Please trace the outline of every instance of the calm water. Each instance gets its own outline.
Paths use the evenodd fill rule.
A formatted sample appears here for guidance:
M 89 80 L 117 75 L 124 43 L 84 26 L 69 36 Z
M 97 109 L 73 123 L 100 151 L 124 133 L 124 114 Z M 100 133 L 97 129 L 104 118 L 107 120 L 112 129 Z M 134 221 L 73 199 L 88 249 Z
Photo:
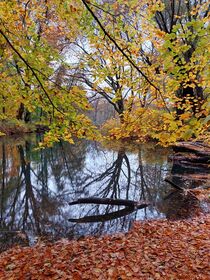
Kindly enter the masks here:
M 167 160 L 171 150 L 158 148 L 150 145 L 141 145 L 134 150 L 123 147 L 112 149 L 102 147 L 98 142 L 79 141 L 74 145 L 63 143 L 55 144 L 53 148 L 39 150 L 35 149 L 41 137 L 33 135 L 25 138 L 0 138 L 0 235 L 1 249 L 14 243 L 25 243 L 33 244 L 38 236 L 44 236 L 51 240 L 59 238 L 77 238 L 87 235 L 96 235 L 123 231 L 127 231 L 135 220 L 140 220 L 165 217 L 169 218 L 178 215 L 181 208 L 187 204 L 180 194 L 174 191 L 164 179 L 173 175 L 173 179 L 180 184 L 190 186 L 196 183 L 182 178 L 182 171 Z M 139 210 L 124 212 L 122 206 L 91 204 L 80 204 L 69 206 L 69 202 L 82 198 L 94 197 L 102 198 L 125 199 L 138 201 L 145 200 L 150 202 L 151 206 Z M 77 222 L 70 222 L 69 219 L 77 219 Z M 197 184 L 204 184 L 207 182 L 197 182 Z M 117 214 L 112 215 L 113 211 Z

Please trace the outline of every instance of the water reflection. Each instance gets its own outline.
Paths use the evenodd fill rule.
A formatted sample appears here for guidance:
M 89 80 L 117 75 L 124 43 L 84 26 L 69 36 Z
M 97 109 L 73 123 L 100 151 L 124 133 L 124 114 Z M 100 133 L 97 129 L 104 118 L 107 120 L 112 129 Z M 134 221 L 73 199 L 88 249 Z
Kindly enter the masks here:
M 170 202 L 170 195 L 167 200 L 164 199 L 171 187 L 163 179 L 170 175 L 171 164 L 167 162 L 168 150 L 143 145 L 134 151 L 127 151 L 124 147 L 114 150 L 103 148 L 97 142 L 79 141 L 74 145 L 66 143 L 57 143 L 54 147 L 41 150 L 35 150 L 40 137 L 35 135 L 22 139 L 2 138 L 0 144 L 0 196 L 0 236 L 2 244 L 11 243 L 30 243 L 34 241 L 36 236 L 47 236 L 53 240 L 61 237 L 74 238 L 89 234 L 101 234 L 128 230 L 134 220 L 170 216 L 170 207 L 175 208 Z M 133 209 L 123 208 L 119 205 L 89 204 L 70 205 L 68 203 L 84 197 L 91 197 L 121 199 L 127 199 L 135 201 L 150 201 L 150 206 L 143 209 Z M 88 219 L 84 220 L 86 216 L 93 217 L 87 224 Z M 109 215 L 109 213 L 119 213 L 114 219 L 113 214 Z M 77 219 L 84 222 L 82 223 L 74 223 Z

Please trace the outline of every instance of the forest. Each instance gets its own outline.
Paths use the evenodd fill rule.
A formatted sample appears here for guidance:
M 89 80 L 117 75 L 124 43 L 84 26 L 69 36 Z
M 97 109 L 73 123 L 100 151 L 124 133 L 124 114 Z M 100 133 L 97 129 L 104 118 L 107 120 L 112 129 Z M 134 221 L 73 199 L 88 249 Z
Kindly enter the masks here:
M 0 130 L 2 135 L 18 130 L 29 131 L 40 127 L 49 129 L 43 141 L 49 145 L 61 139 L 72 142 L 74 137 L 93 139 L 99 139 L 104 135 L 111 140 L 133 140 L 138 142 L 152 140 L 166 146 L 181 140 L 185 141 L 193 139 L 209 142 L 209 110 L 210 106 L 209 95 L 209 1 L 149 1 L 104 1 L 100 3 L 92 1 L 31 1 L 1 1 L 0 13 L 1 27 L 0 33 L 1 57 L 0 66 L 1 80 L 0 111 L 1 125 Z M 104 118 L 98 123 L 95 116 L 105 114 Z
M 210 70 L 209 66 L 210 40 L 210 4 L 208 0 L 6 0 L 0 0 L 0 280 L 47 279 L 127 280 L 174 279 L 209 280 L 210 191 Z

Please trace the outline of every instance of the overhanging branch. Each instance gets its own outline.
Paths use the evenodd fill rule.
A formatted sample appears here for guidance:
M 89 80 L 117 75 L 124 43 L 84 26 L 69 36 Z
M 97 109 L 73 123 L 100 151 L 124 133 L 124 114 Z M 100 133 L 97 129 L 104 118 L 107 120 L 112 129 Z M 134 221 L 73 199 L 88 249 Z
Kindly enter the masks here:
M 94 13 L 85 0 L 81 0 L 94 19 L 95 19 L 98 24 L 103 32 L 110 40 L 116 47 L 121 53 L 129 62 L 145 79 L 149 84 L 159 92 L 160 92 L 159 88 L 152 82 L 149 79 L 144 72 L 141 71 L 141 70 L 134 62 L 125 52 L 119 45 L 106 30 L 98 18 Z
M 38 76 L 33 68 L 14 46 L 9 39 L 1 29 L 0 32 L 0 33 L 4 38 L 8 44 L 11 48 L 18 56 L 30 70 L 34 76 L 44 93 L 49 101 L 53 108 L 62 114 L 64 114 L 53 102 L 51 98 L 47 92 Z
M 135 63 L 125 52 L 116 41 L 106 30 L 99 19 L 98 18 L 88 4 L 89 3 L 85 0 L 81 0 L 86 8 L 98 24 L 103 32 L 110 40 L 116 47 L 120 52 L 127 60 L 137 71 L 139 73 L 140 73 L 145 80 L 160 94 L 161 99 L 162 99 L 166 109 L 170 114 L 170 111 L 166 104 L 165 100 L 160 90 L 147 76 Z

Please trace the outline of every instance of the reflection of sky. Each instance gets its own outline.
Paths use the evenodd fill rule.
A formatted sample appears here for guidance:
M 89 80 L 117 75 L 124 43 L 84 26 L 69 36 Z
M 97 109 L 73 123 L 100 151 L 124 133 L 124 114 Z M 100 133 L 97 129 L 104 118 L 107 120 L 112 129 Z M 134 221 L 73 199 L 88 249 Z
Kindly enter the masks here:
M 78 165 L 73 161 L 81 160 L 76 149 L 69 146 L 61 152 L 57 146 L 56 151 L 52 150 L 55 154 L 54 161 L 50 158 L 49 154 L 43 154 L 47 161 L 47 177 L 42 181 L 43 172 L 40 160 L 31 160 L 31 170 L 30 174 L 35 198 L 40 215 L 41 228 L 46 232 L 53 234 L 60 232 L 60 236 L 67 236 L 71 235 L 76 236 L 87 234 L 107 233 L 128 230 L 134 220 L 141 220 L 147 218 L 159 218 L 165 216 L 153 206 L 133 212 L 127 216 L 105 222 L 78 224 L 68 222 L 68 218 L 80 218 L 88 215 L 100 215 L 105 213 L 107 209 L 107 205 L 98 205 L 86 204 L 70 206 L 67 203 L 83 197 L 110 197 L 113 193 L 113 186 L 107 189 L 112 174 L 107 175 L 101 180 L 96 180 L 100 175 L 113 165 L 118 156 L 118 152 L 110 150 L 104 149 L 98 144 L 89 142 L 85 142 L 81 145 L 88 145 L 82 150 L 84 161 L 77 170 L 74 167 Z M 119 183 L 116 187 L 114 198 L 128 199 L 138 201 L 142 192 L 141 185 L 142 175 L 145 181 L 145 199 L 149 200 L 153 203 L 161 199 L 165 191 L 163 180 L 167 173 L 168 166 L 166 160 L 166 155 L 163 161 L 155 162 L 147 164 L 147 160 L 144 156 L 144 152 L 141 153 L 142 159 L 142 174 L 140 174 L 139 163 L 139 152 L 130 152 L 126 153 L 131 169 L 131 179 L 129 191 L 127 185 L 128 168 L 125 160 L 123 159 L 118 182 Z M 14 227 L 21 230 L 21 221 L 23 217 L 24 209 L 24 204 L 21 204 L 25 195 L 24 181 L 23 183 L 16 207 Z M 33 208 L 29 202 L 29 212 L 28 227 L 30 235 L 33 236 L 36 230 L 31 227 L 32 222 L 35 226 Z M 5 217 L 7 216 L 5 223 L 11 222 L 10 212 L 11 214 L 10 206 L 13 202 L 14 194 L 4 203 L 6 204 Z M 66 164 L 64 164 L 63 151 L 65 154 L 65 158 L 68 159 L 68 166 L 71 174 L 68 174 Z M 56 176 L 53 168 L 59 164 L 62 168 Z M 111 206 L 109 210 L 112 212 L 123 208 L 116 206 Z M 42 205 L 43 197 L 43 190 L 47 198 L 44 206 Z M 60 190 L 57 181 L 62 182 L 64 187 Z M 75 153 L 74 157 L 68 158 L 70 153 Z M 44 190 L 44 182 L 48 182 L 47 183 Z M 49 211 L 50 206 L 54 210 Z M 82 182 L 80 186 L 76 184 Z M 13 184 L 17 184 L 16 180 Z

